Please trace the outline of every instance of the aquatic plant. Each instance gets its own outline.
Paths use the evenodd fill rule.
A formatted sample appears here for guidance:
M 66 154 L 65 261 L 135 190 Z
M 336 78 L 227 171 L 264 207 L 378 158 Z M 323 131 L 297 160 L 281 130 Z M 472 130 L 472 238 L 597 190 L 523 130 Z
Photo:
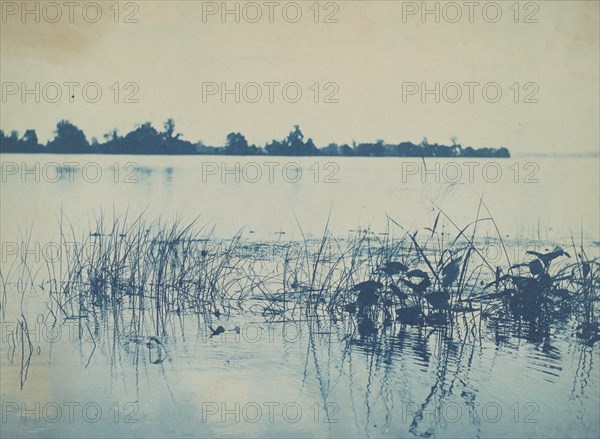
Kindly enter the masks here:
M 485 256 L 490 240 L 477 238 L 478 229 L 487 224 L 498 230 L 492 216 L 479 217 L 461 228 L 440 210 L 431 227 L 415 232 L 405 230 L 391 218 L 384 233 L 376 234 L 368 229 L 354 232 L 346 238 L 334 237 L 326 225 L 320 238 L 303 235 L 303 242 L 271 242 L 267 253 L 263 244 L 247 241 L 241 231 L 229 239 L 216 239 L 211 229 L 194 221 L 183 223 L 180 219 L 151 221 L 142 214 L 129 220 L 127 213 L 107 221 L 102 213 L 87 229 L 79 232 L 62 214 L 59 222 L 58 245 L 63 249 L 61 258 L 46 262 L 46 277 L 40 286 L 48 292 L 53 319 L 80 319 L 108 310 L 123 311 L 127 326 L 135 326 L 156 337 L 163 336 L 171 316 L 198 315 L 209 323 L 235 311 L 249 310 L 266 318 L 280 317 L 284 320 L 325 316 L 334 320 L 349 320 L 364 334 L 375 334 L 379 328 L 393 323 L 434 326 L 450 326 L 459 318 L 479 319 L 508 316 L 530 322 L 575 316 L 581 337 L 593 343 L 598 333 L 596 324 L 600 273 L 597 259 L 589 258 L 582 242 L 568 251 L 559 246 L 549 251 L 528 251 L 524 262 L 512 263 L 499 233 L 497 240 L 504 249 L 506 264 L 500 266 L 488 261 Z M 33 285 L 37 270 L 24 258 L 1 277 L 4 291 L 14 274 L 19 273 L 19 282 Z M 488 210 L 482 201 L 479 211 Z

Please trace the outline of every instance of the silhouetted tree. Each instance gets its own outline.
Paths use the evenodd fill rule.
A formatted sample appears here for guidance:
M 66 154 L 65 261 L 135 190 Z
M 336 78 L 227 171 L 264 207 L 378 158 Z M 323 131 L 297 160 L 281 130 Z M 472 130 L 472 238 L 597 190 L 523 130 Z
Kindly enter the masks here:
M 173 137 L 177 139 L 179 138 L 181 134 L 179 132 L 178 134 L 174 136 L 175 124 L 174 120 L 170 118 L 162 125 L 164 126 L 166 138 L 173 138 Z
M 24 145 L 25 146 L 32 148 L 36 148 L 39 146 L 38 142 L 38 138 L 36 132 L 32 129 L 27 129 L 21 141 Z
M 358 144 L 356 148 L 356 155 L 359 156 L 376 157 L 380 157 L 384 156 L 385 152 L 385 148 L 384 144 L 382 140 L 378 140 L 377 143 L 368 143 Z
M 285 146 L 282 142 L 275 140 L 274 139 L 271 143 L 267 143 L 265 146 L 265 151 L 266 149 L 268 155 L 277 156 L 282 156 L 289 155 Z
M 329 145 L 325 147 L 320 149 L 320 155 L 329 156 L 337 156 L 341 155 L 340 147 L 335 143 L 330 143 Z
M 264 150 L 248 143 L 246 139 L 241 133 L 232 132 L 227 135 L 224 147 L 208 146 L 199 141 L 194 144 L 181 138 L 183 134 L 175 132 L 175 123 L 172 118 L 163 123 L 164 131 L 159 133 L 149 122 L 138 125 L 135 129 L 124 136 L 120 136 L 116 129 L 104 135 L 104 144 L 93 138 L 91 147 L 81 130 L 66 120 L 61 120 L 57 125 L 54 139 L 45 146 L 40 145 L 35 130 L 29 128 L 20 139 L 17 131 L 12 131 L 10 136 L 0 129 L 0 152 L 21 152 L 25 153 L 38 152 L 75 153 L 130 154 L 204 154 L 246 155 L 265 154 L 280 156 L 317 156 L 410 157 L 486 157 L 509 158 L 511 153 L 505 148 L 483 148 L 475 149 L 471 147 L 462 148 L 455 136 L 451 137 L 452 145 L 430 144 L 425 136 L 419 145 L 409 142 L 402 142 L 398 144 L 385 144 L 383 140 L 379 140 L 375 143 L 360 143 L 352 142 L 352 146 L 332 143 L 318 150 L 312 139 L 306 139 L 298 125 L 294 125 L 292 130 L 284 140 L 275 140 L 266 144 Z
M 304 136 L 298 124 L 293 126 L 294 129 L 290 132 L 285 140 L 281 141 L 274 141 L 266 146 L 265 148 L 270 155 L 299 156 L 304 156 L 317 155 L 318 151 L 314 143 L 310 138 L 304 143 Z
M 55 138 L 47 144 L 48 149 L 53 152 L 64 153 L 68 153 L 89 152 L 90 146 L 82 130 L 66 120 L 61 120 L 57 125 L 55 133 Z
M 124 152 L 135 154 L 142 153 L 155 154 L 159 153 L 163 144 L 163 138 L 151 124 L 149 121 L 140 125 L 133 131 L 125 135 L 122 141 Z
M 13 130 L 10 136 L 5 135 L 4 131 L 0 130 L 0 152 L 19 152 L 20 147 L 18 137 L 18 132 Z
M 299 126 L 300 125 L 294 125 L 294 129 L 290 132 L 285 142 L 291 155 L 297 155 L 301 156 L 308 155 L 316 155 L 317 149 L 313 142 L 310 138 L 304 143 L 304 136 Z
M 354 155 L 354 151 L 353 150 L 349 145 L 345 144 L 340 147 L 340 149 L 341 155 L 346 156 L 352 156 Z
M 180 139 L 181 133 L 174 134 L 175 132 L 175 123 L 173 119 L 169 119 L 163 124 L 165 131 L 163 134 L 163 144 L 160 149 L 159 153 L 166 154 L 193 154 L 197 152 L 194 146 L 191 142 Z
M 227 135 L 226 142 L 224 149 L 224 154 L 237 155 L 255 155 L 259 153 L 258 148 L 254 145 L 249 146 L 245 137 L 240 133 L 236 133 L 232 132 Z

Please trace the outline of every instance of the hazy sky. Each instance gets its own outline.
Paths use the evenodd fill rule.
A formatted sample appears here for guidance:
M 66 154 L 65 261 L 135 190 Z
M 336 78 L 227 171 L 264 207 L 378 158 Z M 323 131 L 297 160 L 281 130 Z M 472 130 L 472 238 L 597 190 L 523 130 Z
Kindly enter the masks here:
M 221 2 L 171 1 L 136 1 L 134 6 L 121 3 L 117 24 L 112 1 L 102 3 L 102 15 L 96 23 L 86 21 L 81 11 L 88 2 L 78 2 L 70 24 L 69 8 L 60 1 L 62 16 L 55 24 L 56 8 L 39 3 L 39 24 L 31 13 L 22 24 L 21 2 L 2 2 L 1 45 L 1 76 L 3 91 L 0 124 L 5 131 L 35 128 L 42 141 L 51 136 L 57 121 L 64 118 L 80 126 L 91 140 L 115 128 L 124 134 L 138 123 L 150 120 L 157 128 L 168 118 L 175 118 L 177 130 L 187 139 L 221 146 L 227 133 L 240 130 L 253 143 L 260 145 L 273 138 L 283 138 L 295 123 L 320 146 L 333 142 L 422 140 L 448 143 L 453 135 L 465 146 L 506 146 L 515 154 L 595 151 L 599 144 L 599 1 L 544 1 L 520 3 L 517 17 L 514 2 L 477 2 L 471 18 L 466 3 L 428 2 L 427 7 L 440 9 L 440 23 L 432 13 L 421 18 L 421 2 L 381 1 L 355 1 L 321 2 L 316 24 L 314 1 L 297 1 L 303 16 L 292 24 L 297 8 L 293 2 L 275 2 L 272 24 L 269 20 L 269 5 L 261 1 L 245 7 L 246 2 L 228 2 L 228 8 L 240 7 L 240 22 L 236 24 L 234 15 L 206 15 L 213 8 L 221 8 Z M 219 93 L 203 98 L 203 82 L 225 83 L 228 88 L 253 82 L 261 85 L 262 96 L 258 103 L 247 102 L 256 97 L 256 87 L 246 87 L 246 100 L 240 89 L 240 103 L 231 94 L 223 104 Z M 65 82 L 97 83 L 103 92 L 97 103 L 85 102 L 80 85 L 71 104 Z M 420 92 L 402 97 L 410 82 L 433 89 L 440 83 L 440 103 L 432 93 L 423 104 Z M 282 95 L 283 84 L 297 83 L 303 95 L 297 103 L 287 102 Z M 127 82 L 138 84 L 137 103 L 122 103 L 131 88 L 123 89 Z M 22 82 L 31 89 L 40 83 L 40 103 L 33 93 L 22 103 Z M 496 103 L 487 102 L 481 89 L 489 83 L 487 99 L 494 100 L 498 86 L 503 94 Z M 62 98 L 52 104 L 56 89 L 50 82 L 61 83 Z M 88 4 L 85 16 L 93 22 L 97 10 Z M 263 83 L 275 81 L 273 103 L 269 102 L 269 87 Z M 255 17 L 258 5 L 263 15 L 257 24 L 246 21 Z M 119 103 L 114 103 L 114 83 L 120 83 Z M 454 104 L 457 87 L 448 83 L 458 83 L 463 97 Z M 464 83 L 480 83 L 472 86 L 474 103 L 469 102 L 469 86 Z M 294 99 L 295 89 L 292 84 L 287 88 L 289 100 Z M 338 103 L 323 103 L 331 91 Z M 451 24 L 457 12 L 456 4 L 461 8 L 462 18 Z M 138 23 L 123 23 L 129 12 Z M 329 13 L 338 23 L 323 23 Z M 94 88 L 88 88 L 88 98 L 94 99 Z M 493 24 L 499 8 L 503 15 Z M 316 97 L 314 83 L 318 83 L 320 94 Z M 37 2 L 27 2 L 33 11 Z

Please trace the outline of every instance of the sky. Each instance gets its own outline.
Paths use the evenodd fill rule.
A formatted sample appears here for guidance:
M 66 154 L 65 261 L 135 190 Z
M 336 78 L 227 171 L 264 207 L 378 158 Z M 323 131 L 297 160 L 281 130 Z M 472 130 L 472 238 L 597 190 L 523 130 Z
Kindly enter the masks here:
M 2 88 L 0 127 L 7 132 L 35 128 L 41 141 L 52 138 L 57 121 L 67 119 L 81 128 L 90 140 L 116 128 L 122 135 L 148 120 L 159 129 L 167 118 L 174 118 L 177 130 L 187 139 L 221 146 L 229 132 L 242 132 L 250 142 L 262 146 L 269 140 L 284 138 L 295 124 L 320 147 L 333 143 L 369 142 L 381 139 L 390 143 L 423 140 L 448 144 L 453 136 L 465 147 L 508 147 L 514 155 L 545 154 L 579 154 L 599 150 L 600 114 L 599 1 L 549 1 L 527 2 L 479 2 L 470 10 L 467 2 L 427 2 L 425 7 L 434 12 L 422 16 L 423 2 L 382 1 L 292 2 L 227 2 L 227 7 L 240 13 L 221 16 L 223 2 L 161 1 L 112 2 L 74 2 L 72 11 L 62 2 L 1 2 L 0 69 Z M 23 7 L 34 13 L 22 15 Z

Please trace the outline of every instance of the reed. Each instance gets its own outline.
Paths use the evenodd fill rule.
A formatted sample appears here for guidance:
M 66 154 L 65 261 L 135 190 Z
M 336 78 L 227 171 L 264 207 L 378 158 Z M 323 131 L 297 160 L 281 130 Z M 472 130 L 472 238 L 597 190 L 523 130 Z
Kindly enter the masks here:
M 134 218 L 114 215 L 109 222 L 102 213 L 86 230 L 79 232 L 61 213 L 58 235 L 63 257 L 46 263 L 46 278 L 41 285 L 48 285 L 52 313 L 67 320 L 85 318 L 90 314 L 107 311 L 122 312 L 127 320 L 124 324 L 147 327 L 154 336 L 164 335 L 171 317 L 186 315 L 202 316 L 209 322 L 223 314 L 247 310 L 269 318 L 279 317 L 288 320 L 326 316 L 334 321 L 351 319 L 366 335 L 394 322 L 416 325 L 450 326 L 459 318 L 475 319 L 506 316 L 531 322 L 575 315 L 583 338 L 592 339 L 598 334 L 596 319 L 599 299 L 600 273 L 598 260 L 588 256 L 583 241 L 566 251 L 559 247 L 543 252 L 529 251 L 521 263 L 512 262 L 492 215 L 481 199 L 476 218 L 466 226 L 458 226 L 440 209 L 431 226 L 415 232 L 406 230 L 390 217 L 385 231 L 376 235 L 369 229 L 357 231 L 344 238 L 334 236 L 326 225 L 320 237 L 306 236 L 299 225 L 303 241 L 268 243 L 269 253 L 265 252 L 264 243 L 247 242 L 241 231 L 228 239 L 217 239 L 211 229 L 194 221 L 147 219 L 144 213 Z M 17 278 L 18 286 L 32 285 L 37 274 L 25 257 L 1 276 L 4 303 L 10 278 Z M 493 242 L 501 244 L 506 262 L 500 265 L 486 259 L 487 247 Z M 484 224 L 497 231 L 497 236 L 477 236 Z

